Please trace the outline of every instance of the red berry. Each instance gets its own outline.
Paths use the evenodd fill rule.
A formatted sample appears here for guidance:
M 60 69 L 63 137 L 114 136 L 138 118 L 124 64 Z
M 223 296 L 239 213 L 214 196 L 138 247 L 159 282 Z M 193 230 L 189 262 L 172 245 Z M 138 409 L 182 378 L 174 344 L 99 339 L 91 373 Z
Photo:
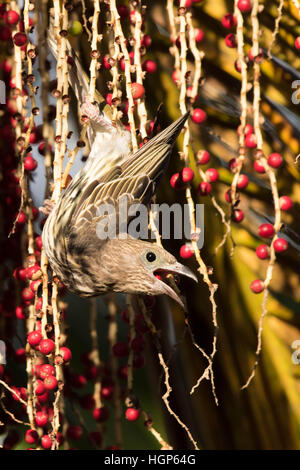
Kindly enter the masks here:
M 128 17 L 129 11 L 127 7 L 128 6 L 123 5 L 119 5 L 118 7 L 117 5 L 117 10 L 121 18 L 125 18 Z
M 257 253 L 258 258 L 263 259 L 265 259 L 269 257 L 269 249 L 267 245 L 266 244 L 262 244 L 258 246 L 256 250 L 256 255 Z
M 52 441 L 49 435 L 47 434 L 43 436 L 42 436 L 41 440 L 41 444 L 44 449 L 51 449 L 52 445 Z
M 83 433 L 82 427 L 78 425 L 72 425 L 68 427 L 67 432 L 67 437 L 71 439 L 72 440 L 77 440 L 81 438 Z
M 29 288 L 24 288 L 22 291 L 22 297 L 23 301 L 28 302 L 32 301 L 33 300 L 35 296 L 33 291 Z
M 40 366 L 38 374 L 41 379 L 44 379 L 49 376 L 54 376 L 55 374 L 55 368 L 50 364 L 44 364 Z
M 251 133 L 249 133 L 249 134 L 245 136 L 245 145 L 249 148 L 256 148 L 257 145 L 256 138 L 255 134 Z
M 298 36 L 295 40 L 295 45 L 296 49 L 300 50 L 300 36 Z
M 0 32 L 0 40 L 3 41 L 9 41 L 11 37 L 12 34 L 11 29 L 9 26 L 4 26 L 6 25 L 2 26 L 1 25 Z
M 237 4 L 237 5 L 241 12 L 245 13 L 250 11 L 251 9 L 251 4 L 250 0 L 239 0 Z
M 199 28 L 195 28 L 195 38 L 196 42 L 200 42 L 199 43 L 203 41 L 205 36 L 204 32 L 203 30 Z
M 35 422 L 37 426 L 42 427 L 46 426 L 48 422 L 49 418 L 48 413 L 45 411 L 37 411 L 35 417 Z
M 143 38 L 142 37 L 141 45 L 143 45 L 147 48 L 151 46 L 152 40 L 149 34 L 145 34 Z
M 258 50 L 258 54 L 256 56 L 254 53 L 253 48 L 251 48 L 248 53 L 248 56 L 251 61 L 257 61 L 255 62 L 261 63 L 263 61 L 265 56 L 264 53 L 263 49 L 259 48 Z
M 40 275 L 39 277 L 41 277 L 41 269 L 40 265 L 36 263 L 36 264 L 33 265 L 27 268 L 27 277 L 30 279 L 34 279 L 35 281 L 38 277 L 38 274 L 40 271 Z
M 20 306 L 17 306 L 15 312 L 17 318 L 22 320 L 26 318 L 26 313 L 24 307 Z
M 26 431 L 25 436 L 25 441 L 29 444 L 34 444 L 38 441 L 39 437 L 39 436 L 36 430 L 32 429 L 30 429 Z
M 177 190 L 179 190 L 185 188 L 185 185 L 183 181 L 180 173 L 174 173 L 170 179 L 170 183 L 173 188 Z
M 70 349 L 66 347 L 61 347 L 60 349 L 60 353 L 62 356 L 65 363 L 69 362 L 71 360 L 72 354 Z
M 236 59 L 235 64 L 234 62 L 234 66 L 237 72 L 241 73 L 242 67 L 241 68 L 241 63 L 239 59 Z
M 96 446 L 100 447 L 103 439 L 102 435 L 100 431 L 93 431 L 89 433 L 89 436 L 90 438 Z
M 222 19 L 222 24 L 224 28 L 228 29 L 232 29 L 236 26 L 237 22 L 236 18 L 235 17 L 233 14 L 228 13 L 224 15 Z
M 107 420 L 109 416 L 109 413 L 107 408 L 103 406 L 104 407 L 94 409 L 93 414 L 93 418 L 98 422 L 103 422 Z
M 226 191 L 225 195 L 225 199 L 227 203 L 232 203 L 232 190 L 230 189 Z M 239 200 L 239 192 L 235 192 L 236 200 Z
M 110 93 L 109 92 L 106 96 L 106 100 L 107 104 L 111 105 L 112 101 L 112 94 Z
M 114 390 L 114 386 L 112 385 L 102 385 L 101 390 L 101 398 L 108 400 L 110 400 L 113 396 Z
M 125 357 L 128 355 L 129 351 L 127 343 L 120 341 L 115 344 L 112 349 L 113 351 L 114 356 L 119 357 Z
M 156 63 L 152 60 L 147 60 L 143 62 L 142 67 L 143 70 L 149 73 L 155 73 L 157 68 L 157 67 Z
M 28 155 L 24 160 L 24 167 L 26 171 L 34 171 L 37 167 L 37 161 L 30 155 Z
M 55 390 L 57 387 L 58 382 L 57 381 L 56 377 L 52 375 L 48 375 L 44 380 L 44 385 L 47 390 Z
M 102 64 L 105 69 L 110 70 L 112 65 L 111 64 L 110 56 L 107 54 L 105 55 L 104 55 L 102 60 Z
M 84 375 L 80 374 L 72 374 L 71 377 L 71 386 L 75 388 L 79 388 L 79 389 L 84 387 L 85 386 L 87 381 Z
M 36 346 L 40 343 L 42 339 L 42 335 L 39 331 L 35 330 L 35 331 L 30 332 L 27 337 L 27 340 L 30 345 L 34 347 L 35 346 Z
M 266 172 L 264 165 L 258 160 L 255 160 L 254 164 L 253 165 L 254 168 L 257 173 L 261 173 L 262 174 Z
M 244 132 L 245 136 L 246 136 L 253 133 L 253 128 L 250 124 L 246 124 L 244 130 Z M 242 125 L 239 125 L 237 131 L 238 135 L 241 135 L 242 131 Z
M 237 45 L 236 38 L 235 34 L 231 33 L 225 37 L 225 42 L 227 46 L 227 47 L 231 48 L 235 48 Z
M 25 212 L 22 211 L 18 214 L 17 219 L 17 223 L 20 225 L 24 225 L 27 219 Z
M 283 160 L 282 156 L 278 153 L 271 153 L 268 158 L 267 160 L 269 165 L 274 168 L 278 168 L 283 164 Z
M 210 194 L 212 188 L 211 187 L 210 183 L 205 181 L 202 181 L 199 185 L 197 189 L 198 194 L 202 196 L 206 196 L 206 195 Z
M 49 398 L 49 393 L 47 390 L 45 393 L 37 396 L 38 401 L 40 404 L 44 404 L 48 402 Z
M 237 186 L 239 189 L 243 189 L 246 188 L 249 182 L 248 177 L 244 174 L 240 174 L 238 178 L 237 185 Z
M 194 176 L 194 173 L 192 169 L 188 167 L 184 167 L 181 171 L 181 176 L 183 183 L 189 183 L 193 180 Z
M 218 181 L 219 177 L 219 171 L 214 168 L 208 168 L 205 172 L 206 175 L 209 182 L 212 183 Z
M 1 68 L 3 71 L 4 72 L 8 74 L 12 72 L 12 64 L 11 60 L 6 58 L 7 59 L 4 59 L 1 63 Z
M 204 165 L 208 163 L 210 159 L 210 153 L 205 150 L 199 150 L 197 153 L 196 157 L 196 161 L 197 165 Z
M 201 124 L 206 121 L 207 116 L 204 110 L 203 110 L 199 108 L 195 108 L 192 113 L 192 115 L 191 117 L 193 122 L 197 124 Z
M 46 389 L 44 384 L 42 380 L 38 379 L 37 380 L 37 384 L 35 390 L 36 395 L 43 395 L 41 394 L 45 393 Z
M 136 14 L 135 10 L 132 10 L 129 14 L 129 18 L 131 23 L 134 24 L 135 24 L 136 20 L 135 15 Z
M 88 380 L 95 380 L 99 375 L 99 368 L 96 366 L 92 364 L 89 364 L 86 369 L 85 372 L 85 376 L 86 376 Z
M 233 173 L 235 173 L 237 171 L 238 167 L 238 162 L 236 158 L 231 158 L 233 159 L 229 160 L 228 164 L 229 170 Z
M 282 238 L 278 238 L 273 242 L 274 250 L 278 253 L 286 251 L 288 248 L 288 243 L 286 239 Z
M 269 223 L 263 223 L 259 228 L 259 235 L 264 238 L 271 238 L 274 234 L 274 226 Z
M 39 345 L 39 349 L 42 354 L 47 355 L 54 351 L 55 345 L 55 343 L 50 339 L 42 339 Z
M 292 208 L 293 204 L 293 203 L 290 197 L 288 196 L 281 196 L 279 199 L 280 206 L 281 210 L 286 211 L 287 211 Z
M 125 414 L 127 420 L 131 421 L 135 421 L 139 418 L 140 414 L 140 411 L 138 409 L 130 407 L 131 408 L 127 408 Z
M 38 126 L 34 129 L 33 129 L 30 135 L 29 141 L 31 145 L 32 144 L 39 143 L 43 138 L 42 127 L 40 126 Z
M 38 250 L 41 251 L 42 247 L 42 238 L 41 236 L 37 236 L 35 239 L 35 245 Z
M 42 309 L 43 301 L 42 297 L 39 297 L 36 302 L 35 307 L 37 312 Z
M 180 249 L 180 254 L 181 258 L 186 259 L 190 258 L 194 256 L 194 252 L 191 244 L 184 244 L 186 245 L 182 245 Z
M 24 348 L 20 348 L 15 351 L 15 361 L 18 363 L 25 363 L 26 361 L 26 350 Z
M 9 25 L 15 25 L 19 20 L 19 15 L 16 11 L 12 10 L 9 10 L 4 13 L 3 18 L 6 24 Z
M 15 45 L 20 47 L 25 45 L 27 42 L 27 37 L 25 33 L 19 32 L 14 35 L 13 40 Z
M 188 98 L 192 99 L 192 102 L 195 102 L 198 98 L 198 94 L 194 95 L 193 87 L 192 86 L 188 86 L 187 89 L 186 94 Z
M 132 83 L 131 86 L 132 95 L 133 99 L 138 99 L 144 96 L 145 92 L 145 90 L 142 84 L 136 83 Z
M 42 282 L 40 279 L 38 280 L 32 281 L 30 284 L 30 289 L 35 293 L 38 289 Z
M 131 341 L 130 345 L 131 349 L 136 352 L 141 352 L 144 350 L 145 346 L 145 342 L 142 336 L 137 336 Z
M 181 76 L 180 71 L 178 70 L 174 70 L 172 74 L 172 78 L 175 83 L 176 83 L 180 82 Z
M 22 398 L 22 395 L 21 388 L 13 386 L 11 388 L 13 392 L 11 396 L 12 396 L 12 398 L 16 401 L 20 401 L 20 398 Z
M 232 220 L 237 223 L 243 222 L 241 221 L 244 219 L 244 215 L 243 211 L 239 209 L 235 209 L 233 212 L 232 216 Z
M 262 281 L 260 280 L 255 280 L 251 283 L 250 288 L 254 293 L 261 293 L 264 289 L 264 285 Z

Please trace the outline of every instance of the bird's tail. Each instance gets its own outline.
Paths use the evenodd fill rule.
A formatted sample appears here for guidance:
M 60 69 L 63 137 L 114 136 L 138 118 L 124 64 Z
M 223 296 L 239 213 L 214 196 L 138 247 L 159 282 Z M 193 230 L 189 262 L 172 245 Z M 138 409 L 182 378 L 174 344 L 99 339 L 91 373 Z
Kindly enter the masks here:
M 69 41 L 67 41 L 67 53 L 68 55 L 74 63 L 69 70 L 69 83 L 72 88 L 79 103 L 82 103 L 85 96 L 87 96 L 89 91 L 89 82 L 87 74 L 83 70 L 79 60 Z M 58 54 L 57 41 L 55 37 L 55 33 L 54 28 L 53 21 L 50 20 L 50 23 L 47 37 L 48 41 L 49 48 L 55 59 L 58 60 Z M 99 96 L 103 99 L 99 102 L 104 101 L 104 99 L 101 95 Z
M 83 104 L 85 97 L 89 96 L 89 77 L 83 69 L 78 56 L 72 47 L 70 42 L 67 39 L 67 55 L 71 58 L 72 64 L 69 69 L 68 79 L 70 85 L 73 90 L 79 105 Z M 53 19 L 50 19 L 50 23 L 47 37 L 49 48 L 55 59 L 58 60 L 58 54 L 57 41 L 55 37 L 55 33 Z M 95 90 L 95 99 L 98 104 L 103 104 L 102 110 L 109 119 L 113 118 L 111 108 L 106 102 L 103 96 L 100 94 L 98 90 Z M 95 133 L 92 128 L 89 128 L 88 137 L 90 145 L 91 146 L 95 137 Z
M 188 112 L 181 117 L 146 143 L 136 152 L 127 159 L 122 166 L 122 176 L 133 176 L 143 174 L 145 174 L 158 183 L 158 181 L 163 173 L 169 161 L 171 150 L 177 138 L 184 126 L 186 121 L 188 118 L 190 113 Z

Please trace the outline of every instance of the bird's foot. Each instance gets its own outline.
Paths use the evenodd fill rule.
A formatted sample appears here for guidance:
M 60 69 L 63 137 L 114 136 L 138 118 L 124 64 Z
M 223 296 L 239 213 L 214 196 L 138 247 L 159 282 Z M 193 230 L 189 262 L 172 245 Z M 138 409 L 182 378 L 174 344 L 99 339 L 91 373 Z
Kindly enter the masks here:
M 44 204 L 42 207 L 39 207 L 39 211 L 44 214 L 44 215 L 49 216 L 53 209 L 54 209 L 55 205 L 56 204 L 52 201 L 48 199 L 45 199 Z
M 92 103 L 91 102 L 87 96 L 85 96 L 84 100 L 81 106 L 81 111 L 84 115 L 88 117 L 92 123 L 97 125 L 108 130 L 113 129 L 114 127 L 111 122 L 104 114 L 100 112 L 99 107 L 96 103 L 96 105 Z

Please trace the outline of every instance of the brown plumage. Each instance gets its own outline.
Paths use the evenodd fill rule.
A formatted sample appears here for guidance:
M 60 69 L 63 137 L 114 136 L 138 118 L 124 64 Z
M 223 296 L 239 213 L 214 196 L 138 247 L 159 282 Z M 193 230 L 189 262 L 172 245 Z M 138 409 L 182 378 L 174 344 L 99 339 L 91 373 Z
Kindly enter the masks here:
M 92 105 L 85 97 L 81 110 L 90 117 L 93 140 L 89 157 L 86 163 L 62 195 L 46 221 L 42 235 L 44 248 L 53 270 L 70 290 L 81 296 L 86 297 L 100 295 L 110 291 L 158 295 L 167 294 L 182 303 L 179 298 L 169 286 L 154 276 L 157 271 L 174 272 L 196 279 L 193 273 L 181 264 L 168 252 L 155 244 L 132 238 L 121 239 L 119 232 L 113 239 L 102 240 L 97 234 L 97 228 L 104 216 L 99 214 L 99 208 L 108 203 L 113 206 L 118 220 L 120 208 L 120 201 L 125 198 L 129 207 L 136 203 L 148 204 L 155 192 L 158 184 L 167 166 L 172 148 L 188 117 L 188 113 L 151 139 L 136 152 L 132 153 L 130 149 L 130 134 L 120 127 L 115 126 L 106 114 L 100 112 L 99 107 Z M 81 89 L 87 89 L 86 83 Z

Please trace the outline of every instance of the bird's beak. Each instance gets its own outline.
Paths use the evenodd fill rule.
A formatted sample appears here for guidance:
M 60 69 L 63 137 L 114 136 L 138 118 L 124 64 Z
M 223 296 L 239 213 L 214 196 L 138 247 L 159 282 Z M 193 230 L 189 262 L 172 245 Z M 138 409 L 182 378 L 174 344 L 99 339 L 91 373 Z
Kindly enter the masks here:
M 195 274 L 187 267 L 178 262 L 174 262 L 176 263 L 170 265 L 162 266 L 155 272 L 159 273 L 160 272 L 186 276 L 192 279 L 196 282 L 198 282 L 198 280 Z M 159 282 L 163 284 L 164 286 L 164 293 L 172 298 L 181 305 L 184 310 L 186 310 L 186 307 L 176 292 L 167 284 L 161 280 L 156 280 Z
M 166 266 L 165 269 L 163 266 L 161 269 L 166 272 L 166 271 L 171 273 L 173 274 L 182 275 L 188 277 L 192 279 L 196 282 L 198 282 L 198 280 L 197 276 L 193 273 L 191 269 L 185 266 L 178 262 L 175 262 L 174 264 Z

